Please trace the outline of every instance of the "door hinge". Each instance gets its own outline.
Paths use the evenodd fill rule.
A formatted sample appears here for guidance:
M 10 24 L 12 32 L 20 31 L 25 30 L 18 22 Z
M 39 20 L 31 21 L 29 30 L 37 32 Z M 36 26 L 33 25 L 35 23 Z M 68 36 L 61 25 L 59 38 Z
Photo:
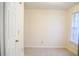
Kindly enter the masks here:
M 22 4 L 22 2 L 19 2 L 19 4 Z

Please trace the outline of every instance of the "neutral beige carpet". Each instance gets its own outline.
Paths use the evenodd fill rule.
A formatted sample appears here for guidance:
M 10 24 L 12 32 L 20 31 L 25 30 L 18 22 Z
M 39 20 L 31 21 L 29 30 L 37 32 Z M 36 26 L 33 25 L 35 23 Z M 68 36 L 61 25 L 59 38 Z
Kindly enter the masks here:
M 74 54 L 67 50 L 68 49 L 62 48 L 25 48 L 25 56 L 74 56 Z

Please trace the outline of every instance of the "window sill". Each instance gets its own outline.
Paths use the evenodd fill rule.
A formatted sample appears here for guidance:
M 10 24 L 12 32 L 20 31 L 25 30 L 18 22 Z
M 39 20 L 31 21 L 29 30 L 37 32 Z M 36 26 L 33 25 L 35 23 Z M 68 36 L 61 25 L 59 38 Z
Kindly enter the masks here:
M 78 45 L 78 42 L 74 41 L 71 40 L 70 42 L 75 45 Z

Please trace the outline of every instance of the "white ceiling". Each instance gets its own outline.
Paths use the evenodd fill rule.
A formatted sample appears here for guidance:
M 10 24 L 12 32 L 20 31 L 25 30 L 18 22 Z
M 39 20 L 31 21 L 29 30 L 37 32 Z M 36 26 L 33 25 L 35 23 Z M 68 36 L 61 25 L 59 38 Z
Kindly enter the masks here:
M 31 8 L 35 9 L 33 8 L 40 9 L 59 9 L 64 10 L 69 8 L 78 3 L 79 3 L 79 2 L 25 2 L 25 8 Z

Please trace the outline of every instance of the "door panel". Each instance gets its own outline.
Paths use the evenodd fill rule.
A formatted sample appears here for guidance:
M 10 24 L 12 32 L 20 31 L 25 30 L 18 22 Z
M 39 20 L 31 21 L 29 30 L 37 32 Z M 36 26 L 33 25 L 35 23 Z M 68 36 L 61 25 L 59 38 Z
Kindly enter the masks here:
M 10 3 L 5 3 L 5 20 L 6 18 L 5 23 L 6 24 L 5 27 L 6 27 L 5 30 L 5 38 L 6 36 L 5 43 L 6 51 L 6 55 L 12 56 L 23 55 L 24 53 L 23 47 L 24 49 L 23 45 L 23 24 L 22 26 L 23 22 L 23 19 L 24 21 L 23 16 L 23 4 L 20 4 L 17 2 L 18 3 L 14 2 L 15 3 L 8 2 Z M 20 36 L 21 34 L 22 36 Z M 21 21 L 22 21 L 22 22 L 21 23 Z
M 4 3 L 2 2 L 0 2 L 0 56 L 4 56 L 4 47 L 5 49 L 4 44 L 4 15 L 3 17 L 4 13 Z

